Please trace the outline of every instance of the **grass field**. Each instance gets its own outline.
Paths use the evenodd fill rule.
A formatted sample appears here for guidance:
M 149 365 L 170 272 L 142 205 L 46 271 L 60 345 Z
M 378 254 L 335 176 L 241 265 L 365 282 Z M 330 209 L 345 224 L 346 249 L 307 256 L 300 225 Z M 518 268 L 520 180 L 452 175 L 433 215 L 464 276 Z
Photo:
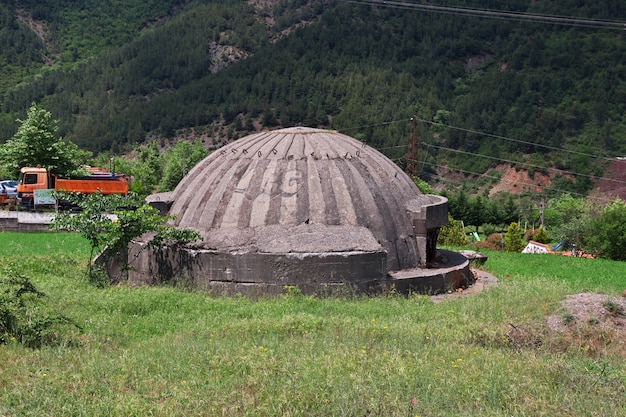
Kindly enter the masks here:
M 83 278 L 89 252 L 87 242 L 71 234 L 0 234 L 0 258 L 5 268 L 18 269 L 47 294 L 46 302 L 81 325 L 81 331 L 69 329 L 57 345 L 28 350 L 15 342 L 0 346 L 0 416 L 482 416 L 626 416 L 626 351 L 609 333 L 602 338 L 571 339 L 543 332 L 544 317 L 557 311 L 559 302 L 568 294 L 587 291 L 618 295 L 626 288 L 625 263 L 541 255 L 528 255 L 491 252 L 484 268 L 501 279 L 498 285 L 479 294 L 436 303 L 424 295 L 320 299 L 294 294 L 259 300 L 236 297 L 229 298 L 171 288 L 130 288 L 122 285 L 98 290 Z M 528 344 L 510 338 L 511 326 L 528 330 Z

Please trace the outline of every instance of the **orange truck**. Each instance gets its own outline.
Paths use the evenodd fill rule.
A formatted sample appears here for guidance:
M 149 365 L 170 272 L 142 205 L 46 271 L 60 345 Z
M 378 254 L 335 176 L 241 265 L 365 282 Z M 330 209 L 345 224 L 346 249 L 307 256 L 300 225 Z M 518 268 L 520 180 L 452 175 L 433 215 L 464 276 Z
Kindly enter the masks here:
M 48 172 L 45 168 L 37 167 L 23 167 L 20 172 L 17 189 L 17 203 L 22 206 L 33 207 L 38 203 L 38 197 L 41 196 L 41 205 L 50 204 L 50 194 L 43 191 L 37 190 L 49 190 L 83 193 L 94 193 L 99 191 L 103 194 L 115 194 L 128 195 L 128 180 L 125 175 L 112 173 L 100 168 L 89 168 L 89 175 L 83 177 L 79 179 L 64 179 Z

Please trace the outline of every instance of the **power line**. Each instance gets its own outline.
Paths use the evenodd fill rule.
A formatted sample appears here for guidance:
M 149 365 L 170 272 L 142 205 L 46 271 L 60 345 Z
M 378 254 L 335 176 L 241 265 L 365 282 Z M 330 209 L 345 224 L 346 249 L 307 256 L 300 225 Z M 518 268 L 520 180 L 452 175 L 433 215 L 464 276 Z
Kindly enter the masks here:
M 584 174 L 571 171 L 557 169 L 520 161 L 511 160 L 485 155 L 478 154 L 466 151 L 444 147 L 438 145 L 431 144 L 427 145 L 434 148 L 452 152 L 494 160 L 511 164 L 516 164 L 543 170 L 547 170 L 562 174 L 567 174 L 569 175 L 586 177 L 594 180 L 598 180 L 602 179 L 620 184 L 626 184 L 626 181 L 623 181 L 611 178 L 600 177 L 596 177 L 592 175 Z
M 358 130 L 366 128 L 384 126 L 400 123 L 404 123 L 408 120 L 406 119 L 399 119 L 401 120 L 397 120 L 385 122 L 371 124 L 358 126 L 349 127 L 341 130 L 343 132 L 353 130 Z
M 348 3 L 382 6 L 382 7 L 415 10 L 464 16 L 509 20 L 520 21 L 528 21 L 538 23 L 591 28 L 617 30 L 626 30 L 626 23 L 613 20 L 599 19 L 579 18 L 566 16 L 526 13 L 511 11 L 505 11 L 454 6 L 443 6 L 431 4 L 406 2 L 402 1 L 376 0 L 339 0 Z
M 626 30 L 626 22 L 602 19 L 591 19 L 566 16 L 539 14 L 451 6 L 442 6 L 430 4 L 383 0 L 339 0 L 348 3 L 405 9 L 420 10 L 429 12 L 453 14 L 461 16 L 467 16 L 532 22 L 539 23 L 592 28 L 616 30 Z M 571 154 L 610 161 L 614 162 L 615 158 L 607 157 L 526 141 L 506 137 L 434 122 L 414 117 L 412 121 L 416 120 L 429 124 L 494 138 Z M 551 170 L 570 175 L 587 177 L 599 180 L 607 180 L 622 184 L 626 182 L 610 178 L 600 177 L 596 178 L 590 175 L 555 169 L 527 163 L 492 157 L 435 145 L 427 145 L 435 148 L 511 163 L 520 164 L 541 169 Z M 461 170 L 456 170 L 468 174 L 501 179 L 490 175 Z M 406 157 L 402 159 L 412 166 L 416 161 Z M 426 162 L 426 152 L 422 164 L 432 165 L 438 167 L 444 167 Z M 542 188 L 563 192 L 570 192 L 547 187 Z M 524 184 L 535 188 L 536 184 Z M 398 121 L 383 123 L 385 124 L 397 123 Z M 367 125 L 369 127 L 378 125 Z M 388 147 L 379 150 L 392 148 Z
M 607 157 L 599 155 L 570 150 L 564 148 L 547 145 L 508 137 L 455 126 L 427 120 L 414 116 L 413 117 L 415 120 L 434 126 L 462 131 L 469 133 L 480 135 L 517 143 L 533 146 L 566 153 L 598 159 L 602 159 L 611 162 L 617 160 L 615 157 Z M 411 119 L 401 119 L 397 120 L 351 127 L 341 129 L 342 132 L 357 130 L 373 127 L 384 126 L 393 124 L 410 122 Z M 397 146 L 384 147 L 376 148 L 379 150 L 399 148 L 408 146 L 406 145 L 399 145 Z
M 515 182 L 510 180 L 503 179 L 497 176 L 465 170 L 457 168 L 452 168 L 448 166 L 444 165 L 435 164 L 427 162 L 423 162 L 424 164 L 438 168 L 442 168 L 470 175 L 493 179 L 499 181 L 503 181 L 515 184 L 519 184 L 525 186 L 533 188 L 539 187 L 545 190 L 549 190 L 554 191 L 560 193 L 567 193 L 577 195 L 581 197 L 589 197 L 581 193 L 555 188 L 556 187 L 539 186 L 535 184 L 522 182 L 518 181 Z M 447 180 L 446 178 L 439 175 L 436 175 L 440 178 Z
M 603 180 L 611 181 L 620 184 L 626 184 L 625 181 L 604 177 L 595 177 L 590 175 L 532 164 L 527 162 L 510 160 L 483 155 L 422 142 L 421 145 L 428 147 L 470 155 L 512 164 L 517 164 L 544 170 L 550 170 L 558 173 L 571 175 L 576 177 L 581 176 L 596 180 L 596 181 Z M 409 120 L 417 120 L 426 123 L 443 127 L 467 131 L 473 133 L 486 136 L 548 148 L 552 150 L 566 152 L 609 161 L 614 161 L 617 159 L 590 154 L 567 150 L 562 148 L 553 147 L 482 132 L 475 131 L 471 130 L 429 121 L 415 117 Z M 514 182 L 482 173 L 472 172 L 426 162 L 428 149 L 424 154 L 422 165 L 428 165 L 436 167 L 444 168 L 468 174 L 486 177 L 509 182 Z M 407 118 L 388 122 L 367 125 L 366 127 L 373 127 L 387 125 L 404 122 L 407 122 Z M 394 149 L 408 148 L 408 144 L 374 148 L 380 151 Z M 584 197 L 586 196 L 580 193 L 548 187 L 541 187 L 541 188 L 558 192 L 566 192 Z M 419 164 L 421 162 L 416 160 L 411 161 L 406 156 L 395 161 L 403 160 L 408 163 L 410 162 Z M 537 187 L 537 184 L 521 183 L 520 184 L 532 187 Z M 353 130 L 363 128 L 361 127 L 354 127 L 341 130 Z M 437 177 L 448 180 L 438 175 Z
M 440 123 L 418 118 L 416 117 L 417 120 L 427 124 L 465 132 L 504 140 L 532 146 L 539 147 L 556 151 L 564 152 L 576 155 L 590 157 L 614 162 L 615 158 L 602 156 L 581 152 L 569 150 L 563 148 L 540 144 L 535 142 L 526 141 L 489 133 L 482 132 L 474 130 Z

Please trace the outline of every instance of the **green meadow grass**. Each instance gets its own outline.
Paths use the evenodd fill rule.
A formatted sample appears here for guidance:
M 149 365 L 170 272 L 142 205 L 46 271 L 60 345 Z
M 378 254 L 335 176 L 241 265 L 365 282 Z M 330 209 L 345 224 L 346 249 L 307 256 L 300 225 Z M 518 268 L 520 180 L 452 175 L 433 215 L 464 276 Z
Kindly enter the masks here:
M 84 255 L 86 259 L 89 257 L 90 250 L 87 240 L 76 234 L 68 233 L 35 232 L 27 233 L 5 232 L 0 232 L 0 256 L 3 259 L 14 257 L 31 257 L 63 255 L 69 254 L 78 255 Z
M 69 330 L 58 345 L 32 350 L 16 344 L 0 345 L 0 416 L 453 416 L 626 416 L 626 368 L 623 347 L 607 338 L 605 347 L 591 354 L 583 339 L 573 342 L 557 337 L 546 337 L 539 328 L 546 314 L 558 312 L 558 303 L 565 295 L 581 291 L 595 291 L 618 295 L 626 286 L 623 263 L 539 255 L 490 253 L 485 268 L 501 279 L 498 285 L 479 294 L 436 303 L 423 295 L 337 298 L 324 299 L 293 295 L 254 300 L 243 297 L 230 298 L 179 289 L 117 286 L 101 289 L 91 286 L 83 276 L 89 252 L 88 245 L 76 236 L 51 234 L 34 240 L 31 234 L 0 235 L 1 258 L 6 267 L 21 269 L 47 296 L 47 301 L 79 324 L 82 330 Z M 512 326 L 528 330 L 528 341 L 541 340 L 542 344 L 512 344 L 508 333 Z M 20 257 L 4 247 L 20 248 Z M 60 238 L 69 249 L 57 250 Z
M 608 293 L 616 295 L 621 294 L 626 288 L 626 263 L 600 259 L 573 258 L 568 256 L 537 254 L 515 254 L 500 252 L 485 252 L 490 257 L 484 269 L 491 271 L 504 280 L 511 278 L 521 281 L 534 281 L 538 278 L 543 278 L 561 282 L 570 289 L 577 291 L 586 291 Z

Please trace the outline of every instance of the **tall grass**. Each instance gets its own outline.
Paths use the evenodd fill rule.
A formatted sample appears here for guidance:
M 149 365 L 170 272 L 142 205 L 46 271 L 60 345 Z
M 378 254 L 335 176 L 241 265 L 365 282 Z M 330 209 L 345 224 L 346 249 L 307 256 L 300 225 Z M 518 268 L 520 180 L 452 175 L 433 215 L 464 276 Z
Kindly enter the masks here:
M 555 311 L 564 295 L 584 289 L 616 293 L 626 285 L 616 277 L 603 277 L 623 271 L 623 264 L 547 256 L 492 253 L 485 267 L 501 279 L 498 285 L 479 294 L 437 303 L 422 295 L 320 299 L 295 295 L 253 300 L 242 297 L 228 298 L 170 288 L 92 287 L 82 276 L 89 247 L 56 253 L 24 265 L 19 258 L 2 254 L 3 263 L 13 268 L 21 267 L 59 310 L 79 323 L 83 330 L 69 335 L 61 344 L 32 351 L 14 343 L 0 347 L 0 415 L 75 416 L 309 416 L 626 416 L 626 369 L 622 348 L 615 346 L 593 357 L 576 346 L 560 344 L 512 344 L 508 333 L 512 325 L 534 331 L 546 315 Z M 16 235 L 14 241 L 31 237 Z

